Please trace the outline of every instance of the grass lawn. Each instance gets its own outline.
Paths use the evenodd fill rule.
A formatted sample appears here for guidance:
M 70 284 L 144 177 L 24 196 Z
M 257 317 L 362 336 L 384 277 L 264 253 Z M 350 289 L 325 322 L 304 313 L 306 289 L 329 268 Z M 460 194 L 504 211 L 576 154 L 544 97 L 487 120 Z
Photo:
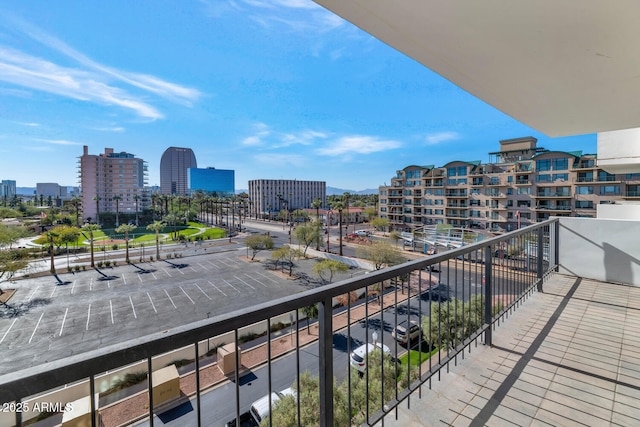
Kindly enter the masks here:
M 435 349 L 430 352 L 421 352 L 417 350 L 411 350 L 407 353 L 400 357 L 399 360 L 402 365 L 407 366 L 410 358 L 411 366 L 416 366 L 429 359 L 430 357 L 438 352 L 438 349 Z

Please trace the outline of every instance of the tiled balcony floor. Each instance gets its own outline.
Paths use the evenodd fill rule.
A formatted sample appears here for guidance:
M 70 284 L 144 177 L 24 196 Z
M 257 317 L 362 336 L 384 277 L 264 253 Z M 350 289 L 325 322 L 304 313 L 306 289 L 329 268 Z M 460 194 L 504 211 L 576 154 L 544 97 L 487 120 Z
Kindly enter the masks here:
M 601 282 L 569 276 L 555 275 L 544 283 L 544 293 L 535 293 L 493 331 L 493 347 L 479 346 L 450 366 L 450 374 L 442 373 L 442 381 L 433 380 L 431 389 L 424 385 L 420 399 L 417 390 L 411 397 L 408 409 L 406 402 L 399 405 L 397 421 L 393 412 L 384 419 L 384 426 L 503 426 L 507 425 L 530 426 L 598 426 L 609 425 L 640 426 L 640 288 Z

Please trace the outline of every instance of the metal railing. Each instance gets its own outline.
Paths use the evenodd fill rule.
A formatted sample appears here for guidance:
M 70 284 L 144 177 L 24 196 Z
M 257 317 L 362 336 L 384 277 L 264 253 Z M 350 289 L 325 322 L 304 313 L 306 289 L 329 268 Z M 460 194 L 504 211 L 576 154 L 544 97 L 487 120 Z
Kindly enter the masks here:
M 346 418 L 349 424 L 373 425 L 387 416 L 393 416 L 394 409 L 449 365 L 464 357 L 478 344 L 491 345 L 492 335 L 502 320 L 535 290 L 541 291 L 544 278 L 557 267 L 558 255 L 558 219 L 552 219 L 523 229 L 446 252 L 415 260 L 350 279 L 186 325 L 178 325 L 171 329 L 0 376 L 0 402 L 20 404 L 33 400 L 34 396 L 81 381 L 87 382 L 87 396 L 94 396 L 98 391 L 96 381 L 103 373 L 143 361 L 148 373 L 154 371 L 156 356 L 187 347 L 193 348 L 196 385 L 190 400 L 195 409 L 182 416 L 190 416 L 194 425 L 223 425 L 228 419 L 205 419 L 202 412 L 207 406 L 204 399 L 218 390 L 201 384 L 201 345 L 213 337 L 231 334 L 234 344 L 238 344 L 242 328 L 262 323 L 266 331 L 266 353 L 264 362 L 267 380 L 265 396 L 275 391 L 276 375 L 288 376 L 299 397 L 286 401 L 297 409 L 286 413 L 296 414 L 290 425 L 307 425 L 300 407 L 311 404 L 300 381 L 307 369 L 315 382 L 315 424 L 326 426 L 339 425 Z M 272 354 L 274 321 L 288 315 L 292 347 L 285 367 L 273 368 L 278 359 Z M 129 421 L 145 421 L 152 426 L 157 415 L 153 375 L 146 375 L 146 385 L 134 395 L 143 396 L 142 415 Z M 232 417 L 239 423 L 242 416 L 241 395 L 246 389 L 241 387 L 243 373 L 236 369 L 226 381 L 234 392 L 234 399 L 225 391 L 225 405 L 233 409 Z M 317 347 L 302 347 L 301 338 L 310 325 L 301 321 L 306 316 L 314 318 L 314 310 L 309 307 L 317 307 Z M 404 321 L 413 321 L 421 325 L 417 336 L 408 335 L 405 346 L 389 336 Z M 364 354 L 365 370 L 353 368 L 352 350 L 359 344 L 386 349 Z M 101 424 L 100 417 L 106 416 L 99 400 L 89 399 L 92 426 Z M 270 424 L 277 425 L 278 404 L 269 402 Z M 317 362 L 311 365 L 301 363 L 301 352 L 317 356 Z M 15 425 L 22 426 L 23 414 L 15 411 Z M 337 341 L 346 360 L 333 354 Z M 235 366 L 242 366 L 241 355 L 235 351 Z M 413 356 L 405 360 L 406 350 L 411 350 Z M 373 390 L 381 390 L 380 395 L 371 395 Z

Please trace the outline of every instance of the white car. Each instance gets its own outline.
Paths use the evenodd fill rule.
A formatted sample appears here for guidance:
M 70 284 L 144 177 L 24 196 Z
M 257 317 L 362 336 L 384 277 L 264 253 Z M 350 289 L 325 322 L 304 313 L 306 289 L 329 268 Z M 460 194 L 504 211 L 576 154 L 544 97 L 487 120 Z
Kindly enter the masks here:
M 358 230 L 354 233 L 358 236 L 366 237 L 370 235 L 371 233 L 368 231 L 362 230 Z
M 269 414 L 269 402 L 268 395 L 266 395 L 261 398 L 257 400 L 252 404 L 250 408 L 250 412 L 253 418 L 259 425 Z M 292 388 L 288 388 L 278 392 L 271 392 L 271 407 L 274 407 L 277 402 L 284 397 L 290 395 L 296 396 L 296 391 Z
M 371 343 L 367 343 L 357 348 L 351 353 L 350 358 L 350 363 L 352 367 L 363 373 L 366 371 L 366 362 L 367 358 L 366 354 L 373 352 L 376 348 L 382 350 L 386 354 L 391 354 L 390 349 L 385 345 L 380 343 L 376 343 L 375 346 Z

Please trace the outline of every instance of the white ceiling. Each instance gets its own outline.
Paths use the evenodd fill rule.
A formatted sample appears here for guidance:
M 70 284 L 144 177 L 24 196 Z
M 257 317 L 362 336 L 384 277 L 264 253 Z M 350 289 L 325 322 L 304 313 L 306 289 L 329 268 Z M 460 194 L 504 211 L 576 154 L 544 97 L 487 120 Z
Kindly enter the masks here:
M 314 0 L 318 3 L 441 75 L 455 84 L 516 119 L 549 136 L 562 136 L 640 127 L 640 1 L 634 0 Z

